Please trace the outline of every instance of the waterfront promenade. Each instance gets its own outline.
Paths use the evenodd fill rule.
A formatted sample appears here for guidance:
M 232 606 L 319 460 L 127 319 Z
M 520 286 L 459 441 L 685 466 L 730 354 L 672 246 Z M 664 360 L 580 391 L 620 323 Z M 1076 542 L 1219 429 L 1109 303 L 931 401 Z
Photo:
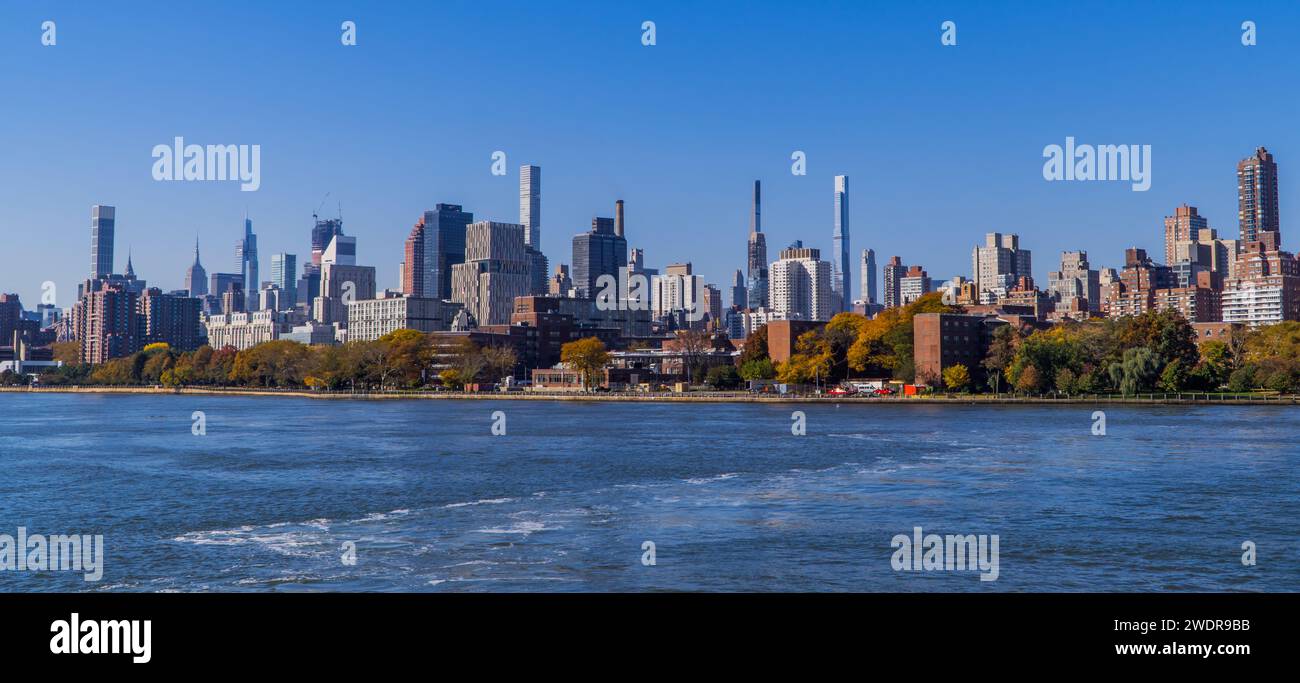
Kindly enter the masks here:
M 760 394 L 748 392 L 696 391 L 681 393 L 598 392 L 492 391 L 480 392 L 405 390 L 330 391 L 295 389 L 228 387 L 56 386 L 52 387 L 0 387 L 0 392 L 17 393 L 162 394 L 179 394 L 296 397 L 322 399 L 380 400 L 389 399 L 579 401 L 626 402 L 773 403 L 838 403 L 899 405 L 904 404 L 1032 405 L 1125 404 L 1296 405 L 1300 405 L 1300 395 L 1281 395 L 1274 393 L 1253 393 L 1157 392 L 1123 396 L 1116 394 L 1067 395 L 1050 393 L 1033 395 L 991 394 L 932 394 L 921 396 L 868 397 L 808 393 L 790 394 Z

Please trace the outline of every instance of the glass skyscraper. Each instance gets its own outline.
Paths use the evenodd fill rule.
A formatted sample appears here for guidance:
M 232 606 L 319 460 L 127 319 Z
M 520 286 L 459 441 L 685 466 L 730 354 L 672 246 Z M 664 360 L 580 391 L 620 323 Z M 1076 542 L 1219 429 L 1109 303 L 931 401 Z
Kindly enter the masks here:
M 259 290 L 260 284 L 258 268 L 257 239 L 252 230 L 252 220 L 245 217 L 243 239 L 237 244 L 236 255 L 240 265 L 245 297 L 245 311 L 255 311 L 259 309 Z
M 271 282 L 282 291 L 282 300 L 290 304 L 297 302 L 295 271 L 296 273 L 296 254 L 278 253 L 271 256 Z
M 92 210 L 91 279 L 105 278 L 112 273 L 114 252 L 115 215 L 115 206 L 93 205 Z

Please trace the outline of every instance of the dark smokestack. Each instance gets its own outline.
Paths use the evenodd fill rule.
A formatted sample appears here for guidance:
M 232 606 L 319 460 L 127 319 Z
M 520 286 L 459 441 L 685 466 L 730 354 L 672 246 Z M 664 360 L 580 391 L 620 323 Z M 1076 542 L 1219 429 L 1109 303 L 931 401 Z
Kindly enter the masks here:
M 751 232 L 761 232 L 761 182 L 756 179 L 754 183 L 753 202 L 753 206 L 751 220 Z
M 614 230 L 616 236 L 624 237 L 624 203 L 621 199 L 616 201 L 615 221 Z

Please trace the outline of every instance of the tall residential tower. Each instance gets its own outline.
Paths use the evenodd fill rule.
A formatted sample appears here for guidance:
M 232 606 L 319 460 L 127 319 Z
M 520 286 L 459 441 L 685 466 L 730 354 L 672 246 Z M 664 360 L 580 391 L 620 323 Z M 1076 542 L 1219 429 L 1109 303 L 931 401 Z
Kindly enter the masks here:
M 91 279 L 97 279 L 104 278 L 111 274 L 113 267 L 115 223 L 115 206 L 93 205 L 92 210 Z
M 851 277 L 848 178 L 845 174 L 834 177 L 834 206 L 835 210 L 833 234 L 832 263 L 832 288 L 836 306 L 839 311 L 849 310 L 852 304 Z
M 755 179 L 754 183 L 750 231 L 747 248 L 747 278 L 749 285 L 748 304 L 751 309 L 766 308 L 769 302 L 767 253 L 765 236 L 761 231 L 761 182 Z

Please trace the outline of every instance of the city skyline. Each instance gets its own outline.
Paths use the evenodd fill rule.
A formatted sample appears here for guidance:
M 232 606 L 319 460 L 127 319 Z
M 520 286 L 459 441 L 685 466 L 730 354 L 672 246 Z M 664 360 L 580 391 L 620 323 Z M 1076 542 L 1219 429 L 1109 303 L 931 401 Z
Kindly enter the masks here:
M 661 42 L 648 48 L 637 41 L 642 12 L 608 8 L 548 10 L 547 18 L 573 18 L 573 24 L 538 46 L 538 67 L 512 76 L 503 60 L 464 49 L 472 30 L 427 57 L 405 54 L 398 26 L 431 18 L 423 9 L 353 12 L 361 38 L 354 54 L 337 43 L 337 23 L 323 19 L 303 27 L 286 10 L 233 7 L 168 9 L 180 23 L 247 25 L 241 41 L 283 47 L 254 78 L 217 60 L 143 66 L 141 82 L 120 94 L 125 106 L 92 118 L 58 116 L 83 98 L 106 95 L 96 76 L 141 58 L 137 47 L 104 54 L 78 35 L 90 23 L 124 43 L 145 42 L 145 29 L 97 8 L 58 9 L 61 42 L 46 49 L 24 32 L 23 21 L 46 19 L 44 9 L 23 9 L 0 32 L 0 53 L 16 67 L 2 76 L 13 99 L 13 129 L 31 131 L 31 142 L 15 141 L 8 166 L 0 172 L 0 226 L 8 236 L 47 235 L 9 240 L 6 289 L 37 301 L 44 281 L 55 281 L 65 308 L 84 270 L 56 256 L 65 244 L 84 243 L 85 207 L 97 203 L 116 205 L 118 252 L 132 246 L 135 269 L 165 289 L 180 289 L 195 233 L 209 247 L 207 269 L 236 273 L 227 251 L 245 211 L 257 221 L 261 252 L 304 254 L 303 226 L 328 191 L 331 215 L 339 203 L 382 287 L 397 287 L 402 239 L 418 213 L 439 202 L 460 204 L 484 220 L 514 221 L 519 163 L 547 166 L 547 221 L 542 247 L 554 266 L 566 261 L 567 241 L 616 198 L 626 199 L 651 266 L 690 260 L 709 283 L 723 284 L 741 263 L 733 236 L 747 224 L 746 184 L 761 177 L 769 191 L 765 231 L 773 248 L 797 240 L 831 254 L 831 237 L 825 227 L 825 184 L 835 175 L 857 176 L 858 196 L 851 209 L 860 234 L 851 246 L 921 264 L 939 280 L 965 271 L 963 249 L 922 248 L 915 242 L 964 244 L 986 231 L 1013 233 L 1050 260 L 1036 264 L 1040 282 L 1060 251 L 1087 251 L 1095 265 L 1119 267 L 1128 245 L 1161 254 L 1158 230 L 1173 206 L 1194 204 L 1223 235 L 1234 230 L 1238 199 L 1223 188 L 1245 153 L 1263 144 L 1282 162 L 1296 157 L 1283 128 L 1297 102 L 1285 91 L 1270 97 L 1278 115 L 1259 119 L 1212 98 L 1174 119 L 1141 83 L 1157 72 L 1171 89 L 1196 79 L 1198 91 L 1228 84 L 1227 75 L 1247 68 L 1260 79 L 1283 78 L 1297 62 L 1271 39 L 1296 10 L 1256 11 L 1261 42 L 1247 49 L 1236 39 L 1241 18 L 1230 8 L 1213 8 L 1194 18 L 1142 9 L 1104 8 L 1070 20 L 1069 30 L 1046 31 L 1066 15 L 1048 8 L 967 17 L 958 6 L 837 10 L 830 42 L 854 47 L 793 50 L 773 58 L 745 49 L 768 39 L 817 35 L 831 21 L 810 11 L 755 6 L 750 31 L 709 37 L 694 8 L 654 9 Z M 258 193 L 219 183 L 157 183 L 148 178 L 149 148 L 180 133 L 195 141 L 262 144 L 266 179 Z M 1152 143 L 1155 163 L 1151 191 L 1134 194 L 1122 183 L 1045 183 L 1039 174 L 1042 147 L 1069 134 L 1093 141 Z M 412 98 L 411 89 L 360 82 L 380 63 L 389 65 L 395 85 L 415 77 L 428 59 L 448 60 L 438 75 L 452 89 L 503 100 L 510 90 L 535 93 L 532 111 L 483 114 L 452 107 L 421 118 L 381 104 Z M 561 95 L 556 67 L 573 63 L 559 45 L 609 55 L 604 63 L 582 67 L 597 97 L 580 114 Z M 1146 47 L 1136 65 L 1109 55 L 1084 68 L 1060 57 L 1104 29 Z M 216 55 L 227 36 L 198 29 L 178 38 L 150 35 L 153 47 Z M 528 30 L 541 14 L 527 12 L 491 22 L 504 38 L 535 46 Z M 235 118 L 190 104 L 235 87 L 248 112 Z M 927 75 L 928 87 L 904 86 L 863 67 L 891 56 L 899 53 L 901 75 Z M 766 111 L 765 122 L 738 120 L 722 103 L 742 91 Z M 326 71 L 280 88 L 276 78 L 304 57 L 322 60 Z M 1069 79 L 1079 93 L 1106 93 L 1062 109 L 1051 94 L 1058 79 Z M 1001 106 L 1031 107 L 1034 120 L 1013 128 L 992 116 Z M 851 124 L 823 116 L 832 100 L 872 114 Z M 938 43 L 938 23 L 951 14 L 961 39 L 948 53 Z M 855 77 L 799 80 L 838 58 Z M 349 92 L 328 111 L 314 105 L 340 77 Z M 1278 189 L 1283 212 L 1298 198 L 1284 171 Z M 789 174 L 793 151 L 807 152 L 808 176 Z M 490 175 L 491 153 L 507 152 L 506 176 Z M 453 7 L 450 15 L 470 28 L 488 21 Z M 1043 65 L 1002 76 L 1002 68 L 1038 57 Z M 705 55 L 730 49 L 739 56 L 714 67 Z M 1189 40 L 1200 45 L 1195 54 L 1162 50 Z M 886 88 L 898 101 L 881 105 L 870 96 Z M 982 74 L 978 90 L 966 82 L 973 71 Z M 1226 68 L 1198 70 L 1208 59 Z M 1126 116 L 1112 116 L 1121 99 Z

